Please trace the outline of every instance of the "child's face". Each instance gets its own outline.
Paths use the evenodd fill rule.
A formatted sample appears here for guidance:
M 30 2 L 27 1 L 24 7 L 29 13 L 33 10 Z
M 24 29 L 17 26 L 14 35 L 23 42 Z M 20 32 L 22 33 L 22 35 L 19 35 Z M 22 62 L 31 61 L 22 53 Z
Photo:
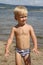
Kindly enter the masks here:
M 27 19 L 27 15 L 25 14 L 26 15 L 20 14 L 22 15 L 18 15 L 17 18 L 19 24 L 25 24 Z

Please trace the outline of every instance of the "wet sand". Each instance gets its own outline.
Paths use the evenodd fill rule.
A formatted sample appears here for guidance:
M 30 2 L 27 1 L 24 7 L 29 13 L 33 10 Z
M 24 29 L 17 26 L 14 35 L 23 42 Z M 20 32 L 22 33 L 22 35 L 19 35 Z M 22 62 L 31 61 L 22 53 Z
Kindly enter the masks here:
M 6 41 L 0 41 L 0 65 L 16 65 L 15 62 L 15 48 L 16 44 L 12 43 L 10 47 L 10 53 L 9 57 L 5 58 L 4 53 L 5 55 L 5 49 Z M 31 52 L 31 64 L 34 65 L 43 65 L 43 47 L 39 46 L 39 49 L 41 53 L 38 55 L 34 54 L 36 53 Z M 25 63 L 21 64 L 24 65 L 24 64 Z M 23 62 L 23 59 L 22 60 Z

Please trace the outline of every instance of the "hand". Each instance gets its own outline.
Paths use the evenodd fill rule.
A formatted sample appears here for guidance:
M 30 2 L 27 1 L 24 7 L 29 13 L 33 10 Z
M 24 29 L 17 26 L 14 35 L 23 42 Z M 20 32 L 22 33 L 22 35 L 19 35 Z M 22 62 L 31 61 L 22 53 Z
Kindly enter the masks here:
M 9 56 L 9 52 L 8 49 L 5 53 L 5 57 L 8 57 Z
M 9 53 L 5 53 L 5 57 L 8 57 L 9 55 Z
M 40 54 L 39 53 L 38 49 L 34 48 L 33 49 L 32 51 L 36 53 L 36 54 Z

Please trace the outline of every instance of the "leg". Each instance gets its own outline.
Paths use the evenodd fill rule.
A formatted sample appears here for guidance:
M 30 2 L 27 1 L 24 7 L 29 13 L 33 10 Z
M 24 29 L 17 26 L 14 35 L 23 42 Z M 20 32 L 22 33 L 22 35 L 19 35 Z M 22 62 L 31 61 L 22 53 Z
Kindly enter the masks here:
M 25 64 L 26 65 L 31 65 L 31 61 L 30 54 L 28 54 L 24 57 L 23 57 Z
M 22 65 L 22 57 L 21 56 L 17 51 L 15 55 L 16 57 L 16 65 Z

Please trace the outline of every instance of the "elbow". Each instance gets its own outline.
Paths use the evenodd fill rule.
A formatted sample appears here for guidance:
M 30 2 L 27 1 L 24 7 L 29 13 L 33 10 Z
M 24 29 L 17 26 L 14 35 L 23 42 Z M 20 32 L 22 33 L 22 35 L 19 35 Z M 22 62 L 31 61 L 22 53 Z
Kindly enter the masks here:
M 12 43 L 12 39 L 10 38 L 8 41 L 8 43 Z
M 37 39 L 38 38 L 34 37 L 33 42 L 36 43 L 37 43 Z

